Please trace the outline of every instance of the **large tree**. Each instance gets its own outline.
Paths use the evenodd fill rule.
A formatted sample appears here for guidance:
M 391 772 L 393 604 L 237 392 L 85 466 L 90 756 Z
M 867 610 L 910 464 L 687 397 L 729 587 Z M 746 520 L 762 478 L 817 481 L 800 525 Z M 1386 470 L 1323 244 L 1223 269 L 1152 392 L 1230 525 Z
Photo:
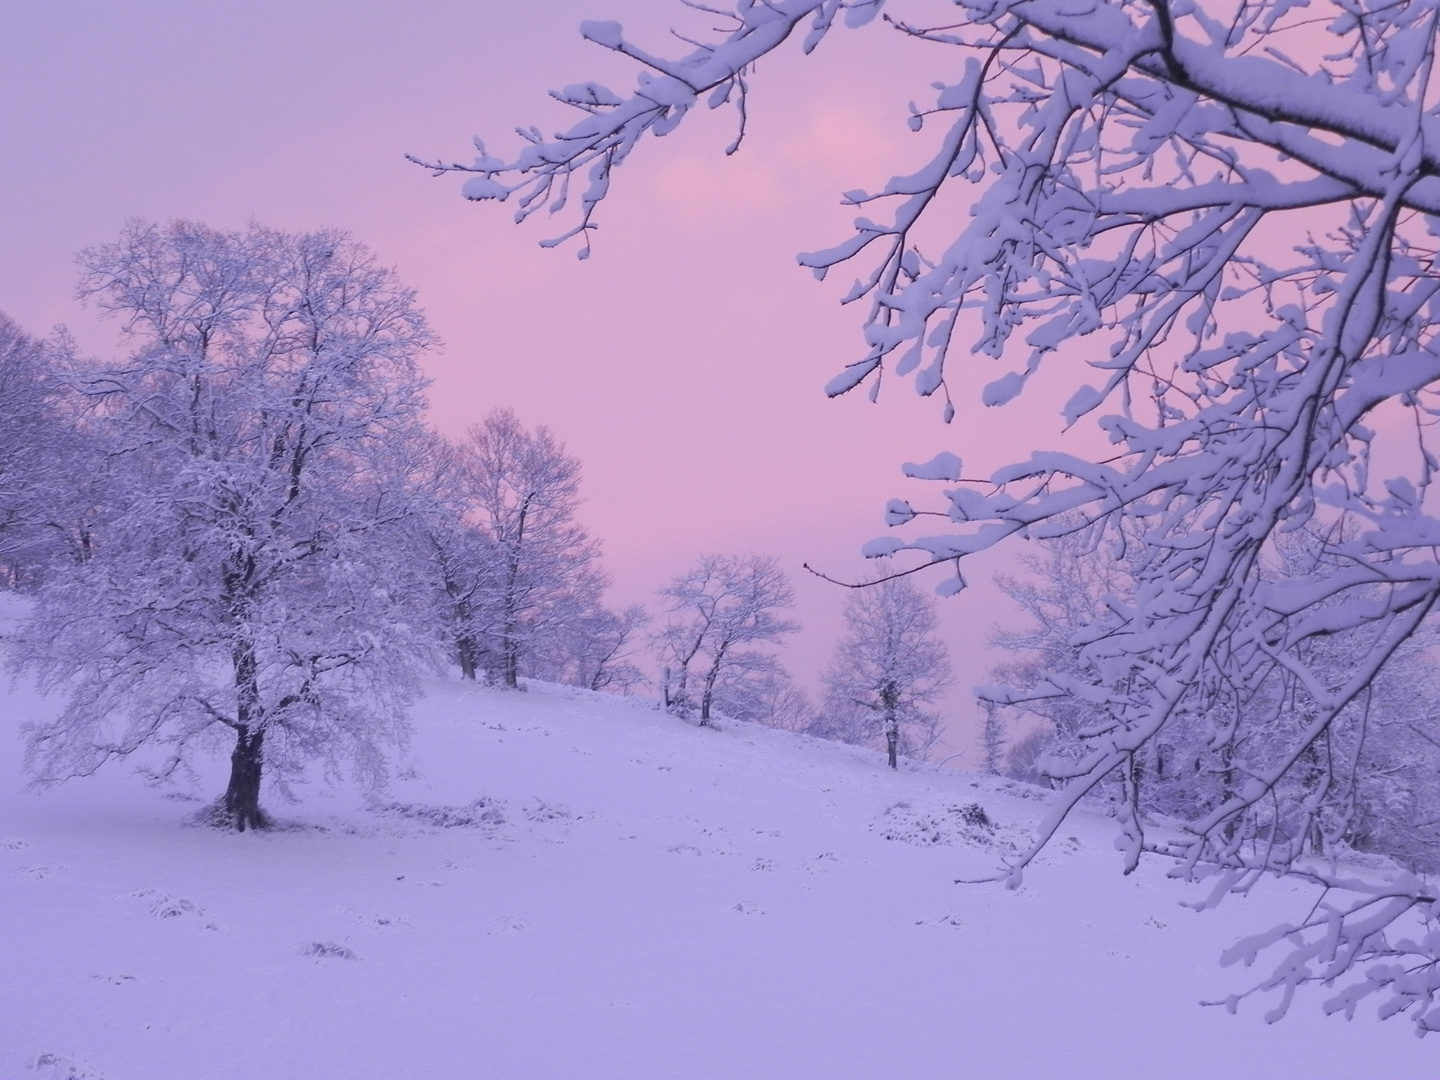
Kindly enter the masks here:
M 182 768 L 193 748 L 231 737 L 231 779 L 213 817 L 240 830 L 266 825 L 259 789 L 264 770 L 294 771 L 317 758 L 332 770 L 347 758 L 367 781 L 383 777 L 384 746 L 404 740 L 404 711 L 428 645 L 413 613 L 401 524 L 409 512 L 408 489 L 387 462 L 388 445 L 412 440 L 424 404 L 416 357 L 433 340 L 410 292 L 364 248 L 341 233 L 286 234 L 257 226 L 231 233 L 184 221 L 160 226 L 135 221 L 117 242 L 82 251 L 80 294 L 120 321 L 131 351 L 112 363 L 72 361 L 64 377 L 104 455 L 109 494 L 89 560 L 48 582 L 18 644 L 19 659 L 65 698 L 58 717 L 29 726 L 29 761 L 42 783 L 85 773 L 154 743 L 167 751 L 154 770 Z
M 1268 804 L 1440 601 L 1440 523 L 1426 505 L 1438 458 L 1431 445 L 1440 357 L 1435 330 L 1440 294 L 1434 235 L 1440 210 L 1440 122 L 1432 83 L 1438 11 L 1422 0 L 1341 0 L 1305 10 L 1289 0 L 1094 0 L 1080 5 L 1043 0 L 915 0 L 887 21 L 919 46 L 952 51 L 955 74 L 908 122 L 919 133 L 939 128 L 925 165 L 844 201 L 869 208 L 848 240 L 799 259 L 819 275 L 851 259 L 870 260 L 846 300 L 868 302 L 865 353 L 829 384 L 832 395 L 877 382 L 886 367 L 949 404 L 954 364 L 1005 362 L 982 396 L 993 407 L 1017 398 L 1038 369 L 1059 360 L 1076 368 L 1063 423 L 1092 418 L 1112 445 L 1094 458 L 1044 451 L 986 477 L 965 477 L 949 457 L 917 472 L 950 484 L 939 511 L 892 503 L 893 525 L 933 512 L 951 524 L 941 535 L 888 539 L 868 549 L 876 556 L 908 549 L 935 563 L 954 562 L 1016 536 L 1056 536 L 1085 524 L 1099 554 L 1140 544 L 1133 601 L 1107 606 L 1083 632 L 1097 680 L 1060 687 L 1105 707 L 1106 722 L 1088 729 L 1066 791 L 1031 848 L 1005 872 L 1014 883 L 1084 794 L 1132 762 L 1165 728 L 1216 713 L 1207 706 L 1284 670 L 1314 701 L 1308 720 L 1229 797 L 1160 839 L 1150 835 L 1132 794 L 1122 815 L 1127 870 L 1149 849 L 1175 856 L 1186 874 L 1223 873 L 1232 888 L 1245 888 L 1267 871 L 1301 871 L 1295 844 L 1255 843 Z M 678 57 L 661 56 L 627 39 L 617 22 L 583 23 L 585 37 L 642 65 L 637 89 L 623 94 L 587 82 L 557 94 L 586 115 L 554 139 L 525 128 L 528 145 L 511 161 L 481 150 L 463 192 L 474 200 L 518 199 L 520 217 L 579 198 L 569 235 L 588 236 L 615 169 L 647 135 L 665 135 L 699 103 L 744 102 L 754 65 L 800 30 L 808 52 L 841 16 L 849 26 L 872 21 L 885 0 L 740 0 L 729 26 Z M 1440 1027 L 1440 934 L 1390 945 L 1382 931 L 1409 913 L 1426 919 L 1440 896 L 1422 880 L 1400 877 L 1376 886 L 1345 878 L 1349 898 L 1303 921 L 1272 981 L 1288 994 L 1304 981 L 1332 981 L 1369 957 L 1381 960 L 1337 1007 L 1378 989 L 1426 1030 Z M 1261 572 L 1278 533 L 1347 513 L 1366 526 L 1332 547 L 1343 570 L 1277 580 Z M 1343 627 L 1366 643 L 1344 680 L 1328 684 L 1307 660 L 1311 643 Z M 1224 725 L 1208 734 L 1211 754 L 1244 756 L 1238 728 Z M 1311 878 L 1338 886 L 1333 872 L 1305 866 Z M 971 212 L 951 217 L 951 189 Z

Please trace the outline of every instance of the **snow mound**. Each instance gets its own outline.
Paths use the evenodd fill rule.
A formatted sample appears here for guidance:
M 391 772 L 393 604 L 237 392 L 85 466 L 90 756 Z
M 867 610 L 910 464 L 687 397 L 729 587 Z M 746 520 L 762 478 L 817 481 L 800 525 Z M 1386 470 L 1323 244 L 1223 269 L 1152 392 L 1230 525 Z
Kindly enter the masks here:
M 925 847 L 964 845 L 980 848 L 1009 851 L 1017 849 L 1013 830 L 999 826 L 979 803 L 948 803 L 938 808 L 917 808 L 908 801 L 900 801 L 887 808 L 870 827 L 884 839 Z

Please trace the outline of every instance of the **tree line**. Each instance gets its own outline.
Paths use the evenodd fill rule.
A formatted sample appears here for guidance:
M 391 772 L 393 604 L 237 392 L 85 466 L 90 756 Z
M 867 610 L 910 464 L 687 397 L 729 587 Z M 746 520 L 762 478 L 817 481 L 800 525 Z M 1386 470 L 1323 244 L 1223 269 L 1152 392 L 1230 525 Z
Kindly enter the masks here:
M 498 407 L 456 441 L 427 426 L 421 358 L 436 341 L 413 294 L 362 245 L 340 232 L 223 231 L 192 222 L 130 223 L 118 241 L 81 251 L 79 296 L 119 323 L 127 350 L 113 362 L 84 357 L 64 333 L 43 343 L 0 316 L 0 580 L 34 598 L 31 613 L 11 643 L 12 662 L 64 702 L 58 717 L 26 727 L 28 764 L 38 782 L 59 782 L 147 748 L 145 771 L 159 780 L 191 769 L 195 754 L 230 752 L 230 782 L 209 819 L 240 831 L 270 824 L 260 802 L 262 778 L 289 778 L 314 765 L 377 785 L 409 730 L 406 712 L 427 674 L 448 664 L 465 678 L 518 689 L 525 677 L 627 693 L 649 684 L 641 655 L 654 649 L 662 705 L 705 726 L 722 714 L 860 742 L 885 738 L 890 752 L 925 753 L 940 721 L 919 709 L 942 679 L 914 676 L 915 662 L 944 667 L 928 599 L 894 585 L 881 588 L 912 620 L 905 631 L 852 604 L 825 707 L 814 708 L 773 651 L 798 625 L 786 616 L 795 594 L 776 560 L 761 556 L 706 556 L 660 591 L 661 626 L 641 607 L 607 608 L 601 544 L 578 522 L 581 464 L 546 427 L 525 428 L 512 410 Z

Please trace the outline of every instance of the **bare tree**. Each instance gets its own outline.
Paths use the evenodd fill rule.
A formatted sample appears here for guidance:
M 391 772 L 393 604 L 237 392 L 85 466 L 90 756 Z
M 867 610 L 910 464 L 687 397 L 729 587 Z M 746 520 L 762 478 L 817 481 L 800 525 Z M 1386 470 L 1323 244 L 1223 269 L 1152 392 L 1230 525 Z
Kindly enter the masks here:
M 1089 525 L 1097 554 L 1140 542 L 1134 602 L 1100 611 L 1081 642 L 1100 679 L 1058 687 L 1107 708 L 1034 844 L 1003 872 L 1013 884 L 1086 792 L 1127 769 L 1161 731 L 1283 669 L 1311 692 L 1314 714 L 1285 737 L 1285 750 L 1172 839 L 1148 836 L 1131 793 L 1121 814 L 1128 871 L 1147 850 L 1172 855 L 1189 875 L 1223 874 L 1229 891 L 1248 888 L 1268 872 L 1300 872 L 1294 847 L 1245 844 L 1253 823 L 1440 602 L 1440 523 L 1425 504 L 1440 459 L 1432 445 L 1440 364 L 1436 219 L 1440 214 L 1440 123 L 1432 83 L 1438 13 L 1429 2 L 1345 1 L 1308 17 L 1287 0 L 1226 5 L 1158 0 L 1099 0 L 1081 5 L 961 0 L 888 21 L 919 44 L 955 50 L 956 73 L 927 108 L 911 107 L 911 129 L 942 128 L 924 166 L 844 201 L 871 208 L 844 243 L 799 259 L 819 275 L 853 258 L 872 260 L 846 301 L 869 300 L 865 353 L 828 385 L 832 395 L 877 382 L 886 366 L 949 403 L 952 363 L 989 365 L 983 402 L 996 407 L 1017 398 L 1038 369 L 1061 359 L 1078 368 L 1063 424 L 1093 417 L 1113 445 L 1102 460 L 1048 451 L 982 478 L 965 477 L 950 454 L 911 474 L 950 483 L 938 511 L 891 503 L 894 526 L 934 512 L 951 524 L 943 534 L 873 543 L 873 556 L 909 549 L 943 565 L 1017 536 L 1044 538 Z M 628 95 L 581 83 L 557 95 L 586 115 L 556 139 L 522 129 L 529 144 L 510 162 L 482 150 L 468 171 L 467 198 L 519 201 L 519 218 L 578 197 L 578 220 L 565 232 L 589 243 L 594 210 L 642 136 L 666 134 L 699 103 L 744 102 L 755 63 L 804 26 L 807 52 L 834 26 L 871 22 L 884 0 L 746 0 L 733 8 L 733 28 L 672 59 L 631 43 L 617 22 L 584 23 L 584 36 L 643 65 L 639 88 Z M 1428 920 L 1440 895 L 1416 878 L 1371 885 L 1309 867 L 1302 872 L 1350 899 L 1300 925 L 1272 982 L 1289 996 L 1302 982 L 1331 982 L 1373 958 L 1394 974 L 1362 979 L 1338 1008 L 1378 991 L 1427 1030 L 1440 1028 L 1440 934 L 1407 936 L 1408 947 L 1385 945 L 1379 932 L 1407 914 Z M 1278 581 L 1261 570 L 1280 533 L 1345 512 L 1367 526 L 1332 549 L 1345 570 Z M 1327 685 L 1306 658 L 1313 643 L 1342 626 L 1368 643 L 1343 682 Z M 1241 727 L 1225 725 L 1210 733 L 1211 754 L 1232 756 L 1245 745 Z M 946 217 L 950 189 L 972 207 L 969 215 Z
M 898 768 L 898 754 L 923 758 L 939 737 L 940 718 L 923 707 L 939 698 L 951 683 L 951 669 L 945 645 L 935 635 L 937 623 L 933 600 L 904 578 L 883 577 L 872 584 L 847 593 L 843 611 L 845 632 L 823 677 L 827 693 L 814 733 L 862 744 L 883 737 L 890 768 Z
M 90 559 L 47 582 L 17 643 L 18 662 L 66 700 L 57 718 L 28 726 L 28 761 L 40 783 L 85 774 L 151 744 L 167 751 L 156 771 L 168 775 L 223 731 L 232 738 L 230 780 L 213 818 L 242 831 L 269 823 L 259 803 L 262 774 L 294 772 L 317 758 L 331 771 L 347 758 L 368 783 L 384 778 L 384 747 L 406 737 L 405 705 L 430 654 L 409 607 L 413 584 L 397 526 L 408 513 L 407 490 L 389 482 L 388 446 L 409 439 L 424 406 L 416 356 L 432 339 L 411 294 L 361 246 L 339 233 L 285 234 L 255 226 L 240 234 L 180 221 L 162 227 L 133 221 L 118 242 L 82 251 L 81 294 L 121 321 L 132 351 L 113 365 L 74 362 L 65 377 L 73 394 L 88 407 L 85 425 L 106 453 L 109 496 Z
M 669 618 L 655 638 L 663 664 L 662 693 L 666 709 L 687 716 L 698 707 L 699 723 L 709 725 L 713 707 L 726 696 L 727 681 L 769 677 L 775 662 L 768 654 L 745 646 L 777 642 L 799 627 L 778 613 L 794 605 L 794 592 L 775 558 L 752 555 L 748 557 L 708 555 L 660 591 Z M 692 678 L 700 681 L 698 704 Z

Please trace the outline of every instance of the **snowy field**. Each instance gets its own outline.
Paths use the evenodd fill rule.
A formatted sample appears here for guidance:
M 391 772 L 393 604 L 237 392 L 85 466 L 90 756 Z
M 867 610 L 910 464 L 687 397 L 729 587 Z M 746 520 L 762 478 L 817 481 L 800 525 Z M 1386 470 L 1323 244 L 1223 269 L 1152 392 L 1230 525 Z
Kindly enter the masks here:
M 518 694 L 438 681 L 415 711 L 416 735 L 382 813 L 347 789 L 309 785 L 292 806 L 272 792 L 268 803 L 291 827 L 268 834 L 227 834 L 181 825 L 199 802 L 145 786 L 124 764 L 44 794 L 24 793 L 16 722 L 46 705 L 22 687 L 0 701 L 7 730 L 0 759 L 0 1078 L 106 1077 L 115 1080 L 442 1078 L 905 1078 L 1422 1077 L 1440 1073 L 1440 1041 L 1414 1039 L 1408 1022 L 1323 1018 L 1313 995 L 1275 1027 L 1260 1020 L 1270 1002 L 1247 1001 L 1237 1017 L 1197 1003 L 1247 986 L 1246 972 L 1219 968 L 1218 953 L 1237 936 L 1303 912 L 1304 895 L 1286 885 L 1201 915 L 1178 906 L 1189 893 L 1152 865 L 1122 879 L 1107 821 L 1079 817 L 1017 892 L 952 882 L 991 869 L 1041 811 L 1034 790 L 929 766 L 886 771 L 877 755 L 742 724 L 698 730 L 639 702 L 540 685 Z M 211 797 L 223 783 L 217 763 L 198 791 Z

